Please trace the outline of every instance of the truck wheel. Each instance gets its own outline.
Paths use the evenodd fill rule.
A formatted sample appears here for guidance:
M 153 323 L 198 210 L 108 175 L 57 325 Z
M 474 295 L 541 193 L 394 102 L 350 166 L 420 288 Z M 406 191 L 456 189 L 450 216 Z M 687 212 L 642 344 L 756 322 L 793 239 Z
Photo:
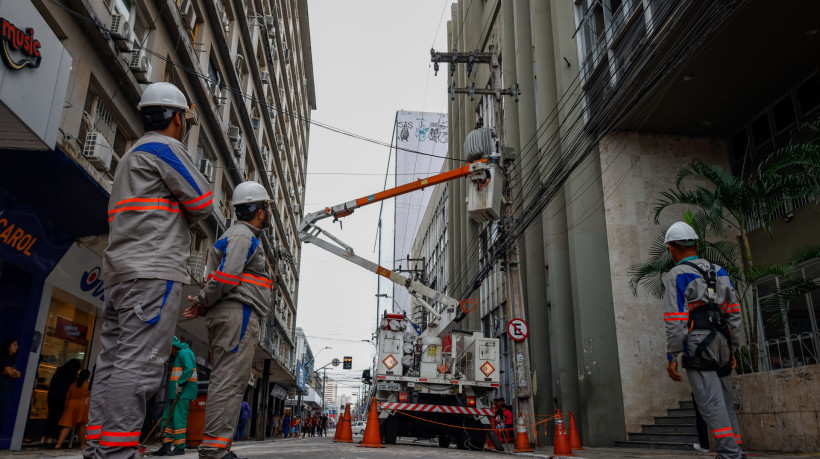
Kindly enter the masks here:
M 395 444 L 397 437 L 397 421 L 394 416 L 390 416 L 385 420 L 384 425 L 384 444 Z
M 469 449 L 470 443 L 470 437 L 465 431 L 461 431 L 456 434 L 456 445 L 457 449 L 464 450 Z
M 451 441 L 449 434 L 440 434 L 438 438 L 439 446 L 442 448 L 449 448 Z
M 482 451 L 484 448 L 486 435 L 485 431 L 471 430 L 469 434 L 470 444 L 469 449 L 476 451 Z

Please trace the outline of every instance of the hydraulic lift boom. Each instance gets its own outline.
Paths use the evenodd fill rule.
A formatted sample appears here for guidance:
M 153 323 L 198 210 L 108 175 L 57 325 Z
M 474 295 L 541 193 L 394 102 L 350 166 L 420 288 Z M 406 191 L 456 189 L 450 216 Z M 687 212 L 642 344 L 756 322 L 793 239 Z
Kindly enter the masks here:
M 355 209 L 431 186 L 471 175 L 471 180 L 477 183 L 485 183 L 489 180 L 488 159 L 484 158 L 468 164 L 462 167 L 357 199 L 305 215 L 298 228 L 298 236 L 303 242 L 313 244 L 325 250 L 405 287 L 411 296 L 429 312 L 432 320 L 426 332 L 442 338 L 451 332 L 466 314 L 465 310 L 460 308 L 460 302 L 419 282 L 404 276 L 356 255 L 352 248 L 331 234 L 319 228 L 316 224 L 319 220 L 331 217 L 337 220 L 353 213 Z M 444 305 L 443 310 L 439 312 L 421 297 L 431 298 L 432 302 Z M 324 234 L 328 239 L 320 237 Z

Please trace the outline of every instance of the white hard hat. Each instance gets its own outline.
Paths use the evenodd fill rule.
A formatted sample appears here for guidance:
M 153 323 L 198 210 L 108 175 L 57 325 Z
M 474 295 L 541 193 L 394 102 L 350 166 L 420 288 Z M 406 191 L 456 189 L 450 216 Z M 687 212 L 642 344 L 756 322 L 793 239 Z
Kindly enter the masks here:
M 258 202 L 266 202 L 271 200 L 265 188 L 260 183 L 253 181 L 247 181 L 242 183 L 241 183 L 234 189 L 233 198 L 233 206 Z
M 149 85 L 142 94 L 140 102 L 137 107 L 139 109 L 150 106 L 160 106 L 177 108 L 185 112 L 186 118 L 191 119 L 195 119 L 195 114 L 188 105 L 185 96 L 174 84 L 166 82 L 157 82 Z
M 693 228 L 688 224 L 684 222 L 675 222 L 668 229 L 665 236 L 664 243 L 677 242 L 690 242 L 694 243 L 695 240 L 699 239 L 697 234 Z

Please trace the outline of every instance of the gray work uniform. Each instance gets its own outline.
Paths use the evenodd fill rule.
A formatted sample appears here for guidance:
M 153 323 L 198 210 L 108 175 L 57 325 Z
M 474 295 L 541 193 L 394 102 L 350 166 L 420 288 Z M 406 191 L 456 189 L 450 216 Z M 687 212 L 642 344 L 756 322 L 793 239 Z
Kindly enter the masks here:
M 664 317 L 667 340 L 667 357 L 669 361 L 677 361 L 678 354 L 693 355 L 698 346 L 712 331 L 705 329 L 689 329 L 689 312 L 708 303 L 706 281 L 694 267 L 679 263 L 667 274 L 664 307 Z M 737 459 L 743 457 L 741 447 L 742 442 L 729 385 L 727 377 L 719 377 L 716 371 L 700 371 L 689 368 L 686 372 L 697 406 L 715 439 L 717 458 Z M 723 268 L 713 264 L 717 274 L 716 283 L 717 303 L 722 313 L 728 314 L 728 321 L 731 331 L 731 343 L 719 332 L 703 354 L 721 365 L 731 361 L 731 352 L 738 347 L 741 331 L 741 311 L 732 282 Z M 700 266 L 705 271 L 709 270 L 709 261 L 695 257 L 684 260 Z
M 102 275 L 106 286 L 102 314 L 101 351 L 97 359 L 90 403 L 87 446 L 83 453 L 84 458 L 131 458 L 135 456 L 145 415 L 145 403 L 161 386 L 164 364 L 169 356 L 180 302 L 182 283 L 190 282 L 186 265 L 190 252 L 190 226 L 208 216 L 213 209 L 210 185 L 194 166 L 181 142 L 156 132 L 148 132 L 121 159 L 115 174 L 109 205 L 109 244 L 104 255 Z
M 208 308 L 206 320 L 213 367 L 210 375 L 206 407 L 205 429 L 198 450 L 200 458 L 219 459 L 228 453 L 238 421 L 242 399 L 249 380 L 254 351 L 260 335 L 260 319 L 268 315 L 273 283 L 267 270 L 264 252 L 259 239 L 260 230 L 242 221 L 236 221 L 215 244 L 209 255 L 208 264 L 208 281 L 195 300 Z

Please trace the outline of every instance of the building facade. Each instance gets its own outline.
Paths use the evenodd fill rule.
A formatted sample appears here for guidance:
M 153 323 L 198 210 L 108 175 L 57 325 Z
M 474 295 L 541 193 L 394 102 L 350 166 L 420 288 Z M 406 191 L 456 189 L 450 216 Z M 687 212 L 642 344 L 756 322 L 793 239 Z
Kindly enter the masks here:
M 450 157 L 459 157 L 461 144 L 480 118 L 494 130 L 512 163 L 506 175 L 512 198 L 503 222 L 477 224 L 465 212 L 466 183 L 458 181 L 447 184 L 445 236 L 449 295 L 456 297 L 480 296 L 480 313 L 468 315 L 466 328 L 503 336 L 513 290 L 503 274 L 511 249 L 517 249 L 525 317 L 531 327 L 528 342 L 534 413 L 575 412 L 584 443 L 593 446 L 614 445 L 689 397 L 689 385 L 672 382 L 665 374 L 665 336 L 659 301 L 640 289 L 634 295 L 630 286 L 630 267 L 647 258 L 658 233 L 681 217 L 680 209 L 665 211 L 655 225 L 653 208 L 661 193 L 674 185 L 678 169 L 694 161 L 721 165 L 738 176 L 754 169 L 769 153 L 798 139 L 800 124 L 817 118 L 819 102 L 817 27 L 810 21 L 819 6 L 807 0 L 775 4 L 750 0 L 730 3 L 656 0 L 576 0 L 473 3 L 462 0 L 453 5 L 447 50 L 495 52 L 499 65 L 479 64 L 469 74 L 465 65 L 458 65 L 450 81 L 458 88 L 520 89 L 518 102 L 511 97 L 457 95 L 449 104 Z M 755 374 L 734 376 L 740 417 L 741 431 L 758 432 L 762 410 L 799 432 L 788 440 L 769 440 L 766 435 L 743 435 L 747 448 L 805 451 L 817 449 L 818 432 L 793 419 L 816 418 L 816 409 L 795 407 L 758 408 L 750 400 L 752 377 L 763 378 L 778 366 L 787 372 L 817 361 L 820 302 L 815 293 L 793 304 L 782 327 L 773 327 L 765 312 L 753 318 L 752 327 L 760 329 L 757 341 L 746 343 L 764 356 Z M 772 224 L 776 239 L 749 223 L 751 249 L 767 262 L 782 262 L 789 251 L 818 241 L 811 233 L 819 218 L 815 204 L 795 202 Z M 779 69 L 759 71 L 768 58 L 777 60 Z M 806 278 L 817 278 L 816 264 L 803 267 Z M 456 169 L 462 162 L 449 159 L 443 169 Z M 417 241 L 420 252 L 427 243 L 422 230 Z M 804 368 L 816 375 L 816 364 Z M 508 386 L 504 397 L 516 395 Z
M 311 112 L 316 108 L 307 6 L 304 0 L 179 0 L 136 2 L 131 0 L 85 0 L 67 3 L 36 0 L 30 2 L 2 1 L 4 19 L 23 31 L 30 29 L 40 48 L 17 49 L 1 73 L 3 94 L 3 105 L 13 116 L 0 119 L 2 132 L 22 132 L 2 140 L 4 166 L 0 178 L 2 198 L 1 218 L 27 231 L 17 237 L 12 251 L 3 252 L 0 282 L 3 286 L 2 323 L 21 323 L 15 330 L 3 328 L 1 338 L 14 337 L 22 343 L 16 364 L 23 374 L 15 389 L 15 405 L 7 410 L 0 438 L 0 448 L 20 449 L 24 438 L 39 439 L 48 410 L 45 400 L 53 370 L 73 357 L 81 360 L 84 368 L 92 369 L 99 349 L 97 337 L 104 288 L 100 278 L 101 255 L 106 245 L 107 197 L 119 159 L 143 133 L 136 106 L 147 83 L 165 81 L 175 83 L 192 103 L 198 119 L 185 141 L 192 159 L 211 183 L 216 211 L 207 220 L 193 228 L 189 272 L 194 283 L 184 288 L 183 296 L 196 292 L 207 274 L 204 265 L 207 251 L 233 221 L 231 194 L 234 187 L 245 180 L 259 180 L 273 197 L 273 224 L 264 241 L 270 267 L 276 278 L 270 317 L 265 318 L 248 390 L 255 414 L 284 408 L 282 392 L 295 389 L 295 326 L 301 247 L 295 232 L 302 213 Z M 180 323 L 176 334 L 189 342 L 197 358 L 200 380 L 207 381 L 209 370 L 206 330 L 201 320 Z M 260 422 L 249 427 L 251 436 L 264 436 L 264 416 L 253 416 Z M 152 414 L 162 409 L 164 391 L 159 391 Z M 37 79 L 50 73 L 50 82 Z M 27 96 L 26 108 L 18 103 Z

